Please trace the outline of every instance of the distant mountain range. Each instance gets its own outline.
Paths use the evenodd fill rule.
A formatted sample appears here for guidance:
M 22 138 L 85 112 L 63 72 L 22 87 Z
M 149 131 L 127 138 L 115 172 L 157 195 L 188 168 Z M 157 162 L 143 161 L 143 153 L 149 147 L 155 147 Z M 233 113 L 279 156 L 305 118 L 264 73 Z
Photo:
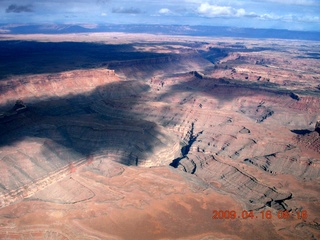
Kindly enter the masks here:
M 320 41 L 320 32 L 302 31 L 296 31 L 276 29 L 241 28 L 229 27 L 205 26 L 168 25 L 142 25 L 138 24 L 128 25 L 117 25 L 113 24 L 107 25 L 83 24 L 69 24 L 35 25 L 12 25 L 0 25 L 0 36 L 3 34 L 37 34 L 41 33 L 43 34 L 80 33 L 103 32 L 114 32 L 137 33 L 163 34 L 170 35 L 206 36 L 219 37 L 229 37 L 252 38 L 271 38 L 288 39 L 309 40 Z

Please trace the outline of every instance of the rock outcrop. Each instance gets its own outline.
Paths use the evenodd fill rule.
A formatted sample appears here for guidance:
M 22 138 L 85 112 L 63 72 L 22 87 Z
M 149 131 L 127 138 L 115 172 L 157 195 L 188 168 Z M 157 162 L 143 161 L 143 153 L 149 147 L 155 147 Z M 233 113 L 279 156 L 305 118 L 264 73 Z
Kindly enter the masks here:
M 315 131 L 320 135 L 320 123 L 319 119 L 316 123 L 315 127 Z
M 12 120 L 14 116 L 27 110 L 27 106 L 24 104 L 22 100 L 17 100 L 15 104 L 10 110 L 0 113 L 0 123 L 6 121 L 10 121 L 11 118 Z
M 315 152 L 320 153 L 320 122 L 318 121 L 317 120 L 314 131 L 311 131 L 308 133 L 300 135 L 297 135 L 296 140 L 297 138 L 298 143 L 303 146 L 303 147 L 314 151 Z

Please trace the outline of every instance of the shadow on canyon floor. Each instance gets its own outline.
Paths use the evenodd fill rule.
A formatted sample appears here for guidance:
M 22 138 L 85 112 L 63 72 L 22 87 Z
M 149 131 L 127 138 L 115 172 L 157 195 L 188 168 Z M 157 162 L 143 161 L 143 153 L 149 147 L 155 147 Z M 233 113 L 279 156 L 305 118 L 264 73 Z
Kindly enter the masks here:
M 153 64 L 148 59 L 175 57 L 179 55 L 172 53 L 158 53 L 150 51 L 142 51 L 137 49 L 142 48 L 146 48 L 154 46 L 162 46 L 171 51 L 175 49 L 173 45 L 189 47 L 189 50 L 198 48 L 208 43 L 204 42 L 175 42 L 153 43 L 117 44 L 108 44 L 93 42 L 44 42 L 30 41 L 8 40 L 2 40 L 0 47 L 0 80 L 10 76 L 31 74 L 56 73 L 73 70 L 94 68 L 102 66 L 107 66 L 119 70 L 119 62 L 124 62 L 138 60 L 146 60 L 142 64 L 144 68 L 149 64 Z M 226 56 L 231 52 L 238 51 L 258 51 L 267 50 L 264 48 L 258 48 L 248 49 L 244 46 L 227 45 L 220 48 L 211 48 L 207 51 L 199 51 L 201 57 L 213 63 Z M 148 68 L 148 77 L 153 75 L 149 71 L 157 71 L 157 69 L 152 69 Z M 132 65 L 132 62 L 129 62 L 123 66 Z M 181 56 L 184 58 L 189 54 Z
M 94 68 L 111 61 L 122 61 L 163 57 L 169 56 L 169 54 L 164 54 L 149 52 L 138 51 L 135 49 L 133 44 L 120 44 L 116 45 L 97 43 L 75 42 L 50 42 L 22 41 L 12 40 L 10 41 L 1 41 L 0 50 L 0 79 L 15 75 L 50 73 L 55 73 L 72 70 Z
M 306 129 L 298 129 L 296 130 L 291 130 L 291 132 L 292 132 L 299 135 L 305 135 L 310 133 L 313 131 Z
M 225 102 L 229 102 L 237 98 L 242 97 L 253 97 L 259 95 L 264 95 L 268 94 L 276 96 L 285 95 L 289 95 L 290 91 L 283 89 L 279 89 L 277 84 L 260 83 L 250 82 L 245 82 L 236 80 L 220 78 L 221 79 L 211 78 L 201 78 L 193 77 L 192 79 L 186 82 L 179 83 L 171 86 L 169 90 L 162 95 L 161 98 L 165 98 L 177 93 L 184 92 L 199 92 L 212 97 L 218 100 L 222 104 Z
M 166 137 L 164 132 L 154 123 L 146 121 L 132 111 L 132 107 L 139 101 L 139 96 L 148 91 L 149 86 L 135 81 L 124 81 L 105 85 L 85 94 L 74 95 L 61 98 L 51 98 L 41 101 L 37 101 L 30 99 L 24 100 L 27 107 L 25 111 L 12 116 L 6 117 L 0 119 L 0 147 L 11 146 L 27 138 L 40 139 L 48 139 L 55 143 L 65 147 L 84 157 L 94 154 L 104 154 L 109 151 L 123 157 L 119 161 L 126 165 L 137 165 L 147 158 L 148 154 L 153 152 L 155 146 L 164 146 L 167 144 L 160 140 Z M 117 91 L 117 96 L 113 95 Z

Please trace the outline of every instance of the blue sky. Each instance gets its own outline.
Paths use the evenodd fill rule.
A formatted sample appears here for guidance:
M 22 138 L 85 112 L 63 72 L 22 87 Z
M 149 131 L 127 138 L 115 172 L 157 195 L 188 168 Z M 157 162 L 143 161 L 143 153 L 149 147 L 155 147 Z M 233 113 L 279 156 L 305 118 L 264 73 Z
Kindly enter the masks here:
M 7 0 L 0 0 L 0 23 L 7 24 L 38 23 L 36 24 L 49 23 L 87 24 L 86 27 L 94 27 L 94 24 L 108 24 L 112 23 L 129 24 L 171 24 L 204 25 L 259 28 L 278 28 L 294 30 L 307 30 L 320 31 L 320 0 L 240 0 L 236 1 L 220 0 L 135 0 L 128 1 L 122 0 Z

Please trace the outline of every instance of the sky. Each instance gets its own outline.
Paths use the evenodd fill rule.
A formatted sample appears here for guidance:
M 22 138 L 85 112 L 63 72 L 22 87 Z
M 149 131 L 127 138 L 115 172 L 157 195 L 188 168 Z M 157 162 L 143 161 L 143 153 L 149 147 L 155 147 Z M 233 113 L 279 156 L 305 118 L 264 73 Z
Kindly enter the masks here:
M 0 0 L 0 24 L 57 24 L 61 23 L 68 24 L 85 24 L 88 28 L 92 28 L 97 24 L 153 24 L 196 25 L 223 26 L 257 28 L 270 28 L 309 31 L 320 31 L 320 0 L 239 0 L 235 1 L 221 0 L 132 0 L 128 1 L 122 0 Z

